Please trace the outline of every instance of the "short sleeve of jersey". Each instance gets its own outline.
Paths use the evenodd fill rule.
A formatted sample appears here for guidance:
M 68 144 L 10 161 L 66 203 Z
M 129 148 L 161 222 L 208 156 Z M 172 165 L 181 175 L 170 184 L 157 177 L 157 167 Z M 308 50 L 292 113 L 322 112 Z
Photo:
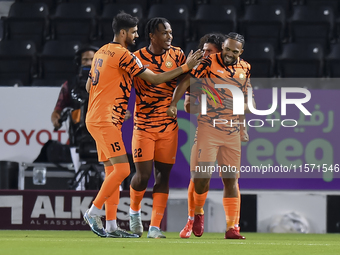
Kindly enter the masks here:
M 181 49 L 179 55 L 178 53 L 178 57 L 179 61 L 178 59 L 179 66 L 185 64 L 186 62 L 186 57 L 183 51 Z
M 197 69 L 192 69 L 191 73 L 190 71 L 191 76 L 192 76 L 196 78 L 206 78 L 208 73 L 209 73 L 211 65 L 211 59 L 210 57 L 206 57 L 196 68 Z
M 146 68 L 144 68 L 142 62 L 132 53 L 128 51 L 126 51 L 121 57 L 119 61 L 119 68 L 120 68 L 131 74 L 132 76 L 136 76 L 140 74 L 146 70 Z
M 241 59 L 240 63 L 243 67 L 243 68 L 245 71 L 246 81 L 244 85 L 243 87 L 242 85 L 242 91 L 246 97 L 247 95 L 248 97 L 248 88 L 251 88 L 252 87 L 250 81 L 250 72 L 251 68 L 250 64 L 242 60 Z M 251 96 L 254 97 L 254 93 L 253 92 Z

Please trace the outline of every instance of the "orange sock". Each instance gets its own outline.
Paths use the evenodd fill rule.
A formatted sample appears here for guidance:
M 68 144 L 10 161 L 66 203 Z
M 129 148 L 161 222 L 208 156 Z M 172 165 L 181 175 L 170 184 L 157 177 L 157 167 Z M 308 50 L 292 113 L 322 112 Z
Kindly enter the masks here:
M 238 207 L 237 218 L 235 223 L 235 227 L 237 225 L 239 228 L 240 213 L 241 200 L 241 196 L 239 186 L 239 184 L 237 184 L 238 200 Z
M 118 191 L 119 193 L 119 186 L 122 182 L 130 173 L 130 167 L 129 163 L 119 163 L 114 165 L 114 171 L 111 172 L 105 179 L 93 203 L 97 208 L 102 208 L 103 205 L 106 200 L 114 194 L 114 192 Z
M 105 201 L 105 206 L 106 220 L 116 220 L 117 210 L 118 205 L 119 201 L 120 193 L 118 189 L 117 191 L 113 191 L 115 192 Z M 114 166 L 105 166 L 105 178 L 107 178 L 114 170 Z
M 229 228 L 234 228 L 235 223 L 237 219 L 238 211 L 238 198 L 236 197 L 234 198 L 223 198 L 223 206 L 225 211 L 226 217 L 227 226 L 227 230 L 231 229 Z
M 204 206 L 207 196 L 208 192 L 206 192 L 202 194 L 197 194 L 195 190 L 194 192 L 194 196 L 195 210 L 195 214 L 204 214 L 203 206 Z
M 194 183 L 190 178 L 190 182 L 188 188 L 188 216 L 190 217 L 194 217 L 195 211 L 194 193 Z
M 143 198 L 144 194 L 146 190 L 146 189 L 142 191 L 137 191 L 133 189 L 131 185 L 130 186 L 130 208 L 134 211 L 139 211 L 141 208 L 141 202 Z
M 164 193 L 153 193 L 153 206 L 151 218 L 150 226 L 160 227 L 161 220 L 162 220 L 167 203 L 168 199 L 168 194 Z
M 106 220 L 116 220 L 117 218 L 117 212 L 119 201 L 120 196 L 120 192 L 119 189 L 118 189 L 113 192 L 113 193 L 105 202 L 105 206 Z

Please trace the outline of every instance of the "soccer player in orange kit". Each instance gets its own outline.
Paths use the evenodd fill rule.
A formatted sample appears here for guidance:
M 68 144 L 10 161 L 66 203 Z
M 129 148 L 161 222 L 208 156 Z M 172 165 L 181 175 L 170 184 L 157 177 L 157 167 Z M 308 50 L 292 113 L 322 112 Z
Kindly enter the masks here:
M 232 97 L 229 90 L 225 89 L 216 89 L 222 103 L 221 105 L 216 105 L 213 98 L 209 98 L 207 102 L 207 115 L 200 114 L 198 118 L 197 149 L 197 158 L 199 167 L 205 167 L 214 166 L 217 158 L 219 166 L 232 166 L 238 170 L 235 172 L 229 172 L 221 175 L 224 186 L 223 197 L 223 204 L 225 211 L 227 224 L 225 236 L 226 239 L 245 239 L 239 233 L 235 225 L 238 220 L 239 210 L 239 205 L 238 178 L 239 174 L 241 149 L 240 129 L 245 129 L 245 125 L 232 125 L 234 126 L 221 125 L 214 127 L 212 125 L 214 118 L 228 119 L 234 122 L 240 122 L 239 115 L 232 115 L 232 108 L 230 104 Z M 193 77 L 202 78 L 207 84 L 211 83 L 211 78 L 220 82 L 234 85 L 242 90 L 247 98 L 247 87 L 250 87 L 250 65 L 239 57 L 243 53 L 244 37 L 236 33 L 229 33 L 226 40 L 224 41 L 221 53 L 213 54 L 203 60 L 201 64 L 194 70 L 190 73 Z M 203 208 L 209 188 L 211 173 L 197 173 L 193 171 L 194 187 L 194 195 L 195 211 L 193 231 L 196 236 L 202 236 L 204 229 L 204 219 Z M 176 104 L 190 85 L 189 80 L 185 80 L 178 87 L 170 107 L 167 112 L 169 116 L 175 116 L 177 111 Z M 183 236 L 192 234 L 184 228 Z M 245 113 L 248 109 L 247 105 L 245 102 Z
M 126 111 L 130 94 L 132 81 L 133 77 L 137 76 L 152 83 L 157 84 L 173 79 L 183 73 L 187 72 L 197 64 L 202 55 L 201 52 L 197 51 L 189 57 L 186 63 L 168 72 L 156 74 L 144 67 L 138 58 L 127 49 L 127 46 L 135 44 L 135 39 L 138 38 L 137 27 L 138 19 L 121 11 L 114 19 L 113 24 L 114 38 L 112 42 L 105 45 L 96 52 L 86 86 L 89 96 L 88 110 L 86 118 L 87 129 L 93 137 L 96 142 L 98 156 L 98 160 L 104 163 L 106 175 L 106 177 L 90 209 L 85 212 L 84 219 L 89 225 L 92 231 L 96 234 L 101 237 L 128 238 L 139 237 L 138 235 L 131 234 L 118 228 L 116 220 L 117 208 L 119 201 L 119 185 L 130 174 L 130 168 L 121 133 L 121 129 Z M 100 217 L 100 211 L 105 202 L 106 212 L 106 230 L 104 230 Z

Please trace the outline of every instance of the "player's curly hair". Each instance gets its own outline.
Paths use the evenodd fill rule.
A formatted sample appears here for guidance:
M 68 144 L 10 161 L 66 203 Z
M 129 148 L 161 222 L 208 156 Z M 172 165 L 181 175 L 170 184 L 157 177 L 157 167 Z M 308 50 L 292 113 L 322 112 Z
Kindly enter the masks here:
M 145 27 L 145 36 L 147 41 L 150 42 L 150 40 L 149 33 L 154 34 L 157 29 L 158 31 L 158 26 L 159 24 L 163 24 L 165 28 L 165 23 L 170 23 L 166 18 L 160 17 L 156 17 L 151 19 L 147 22 L 147 23 Z
M 112 27 L 114 34 L 118 34 L 121 29 L 127 30 L 126 31 L 133 27 L 137 26 L 138 22 L 139 21 L 137 17 L 134 17 L 129 14 L 128 14 L 123 11 L 119 12 L 114 18 L 112 23 Z
M 207 34 L 202 37 L 199 42 L 198 49 L 200 49 L 202 50 L 205 43 L 210 43 L 214 45 L 219 51 L 222 51 L 222 45 L 223 43 L 226 39 L 225 35 L 218 33 L 209 33 L 211 34 Z
M 227 35 L 226 36 L 226 37 L 237 41 L 241 43 L 242 44 L 242 48 L 244 47 L 245 41 L 244 36 L 239 34 L 235 32 L 231 32 Z

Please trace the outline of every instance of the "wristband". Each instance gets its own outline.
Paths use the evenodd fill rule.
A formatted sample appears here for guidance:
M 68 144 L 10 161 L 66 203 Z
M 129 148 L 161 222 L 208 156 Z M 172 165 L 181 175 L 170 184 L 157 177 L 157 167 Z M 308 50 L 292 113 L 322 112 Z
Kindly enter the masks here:
M 187 64 L 182 65 L 180 66 L 182 69 L 183 73 L 185 73 L 189 71 L 190 70 Z

